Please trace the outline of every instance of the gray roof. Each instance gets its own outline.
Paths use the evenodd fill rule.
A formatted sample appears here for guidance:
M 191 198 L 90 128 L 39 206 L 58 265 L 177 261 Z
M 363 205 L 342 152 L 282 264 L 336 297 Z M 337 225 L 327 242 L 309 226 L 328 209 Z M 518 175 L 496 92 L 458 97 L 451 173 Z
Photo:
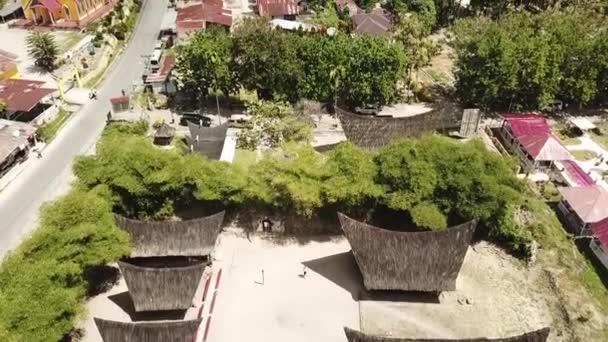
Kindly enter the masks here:
M 10 155 L 16 150 L 19 149 L 27 143 L 27 139 L 19 134 L 15 129 L 9 126 L 4 127 L 0 128 L 0 163 L 2 162 Z
M 128 322 L 122 322 L 107 320 L 95 317 L 94 320 L 97 327 L 104 342 L 177 342 L 192 341 L 195 337 L 202 320 L 201 318 L 193 320 L 175 321 L 163 321 L 136 323 Z
M 22 5 L 20 0 L 9 0 L 0 10 L 0 17 L 4 17 L 9 15 L 15 12 L 20 9 Z
M 228 129 L 228 125 L 227 123 L 214 127 L 203 127 L 190 122 L 187 123 L 190 131 L 190 138 L 188 142 L 192 146 L 194 151 L 203 155 L 210 159 L 220 160 L 220 159 Z M 198 142 L 196 138 L 198 135 Z
M 550 327 L 547 327 L 519 335 L 502 338 L 471 338 L 457 339 L 435 338 L 407 338 L 385 337 L 365 334 L 359 331 L 345 327 L 344 329 L 348 342 L 545 342 L 547 339 L 550 331 Z

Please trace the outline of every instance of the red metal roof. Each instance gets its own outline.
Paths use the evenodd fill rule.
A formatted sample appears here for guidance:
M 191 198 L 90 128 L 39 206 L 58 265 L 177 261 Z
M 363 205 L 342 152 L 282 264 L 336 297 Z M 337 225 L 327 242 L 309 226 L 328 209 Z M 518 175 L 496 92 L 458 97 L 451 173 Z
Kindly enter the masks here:
M 275 17 L 273 16 L 295 15 L 299 14 L 299 8 L 297 0 L 257 0 L 257 9 L 260 16 L 268 16 Z
M 197 30 L 201 30 L 205 27 L 205 23 L 211 23 L 231 27 L 232 25 L 232 10 L 223 7 L 223 2 L 220 0 L 214 0 L 203 3 L 199 3 L 178 9 L 177 14 L 176 25 L 178 32 L 185 33 Z
M 351 18 L 353 23 L 355 26 L 354 32 L 361 34 L 380 35 L 382 36 L 390 35 L 390 30 L 392 27 L 391 20 L 384 15 L 380 13 L 364 13 L 364 12 L 352 16 Z
M 0 99 L 6 103 L 7 110 L 28 112 L 33 108 L 46 96 L 56 91 L 56 89 L 44 88 L 40 87 L 46 82 L 25 80 L 8 79 L 0 81 Z
M 61 6 L 57 0 L 37 0 L 37 4 L 31 5 L 33 6 L 40 5 L 44 7 L 50 11 L 53 12 L 59 9 L 61 9 Z
M 580 167 L 576 161 L 572 160 L 566 160 L 561 162 L 564 167 L 564 171 L 568 174 L 568 176 L 576 182 L 578 186 L 584 186 L 593 185 L 594 183 L 593 179 Z
M 576 213 L 579 218 L 585 223 L 598 223 L 607 219 L 608 219 L 608 192 L 600 185 L 589 185 L 591 186 L 577 187 L 566 187 L 558 188 L 563 198 Z
M 572 158 L 568 151 L 552 133 L 546 118 L 538 115 L 530 114 L 507 114 L 502 117 L 507 121 L 514 136 L 528 153 L 536 160 L 568 160 Z
M 120 96 L 122 97 L 111 98 L 110 101 L 112 105 L 120 104 L 124 103 L 128 103 L 129 101 L 129 97 L 127 96 Z
M 175 56 L 171 55 L 170 56 L 166 56 L 163 60 L 162 66 L 158 73 L 148 75 L 146 79 L 146 83 L 166 81 L 170 74 L 174 66 L 176 61 Z
M 608 247 L 608 218 L 604 220 L 593 224 L 592 223 L 591 228 L 594 236 L 596 236 L 605 247 Z

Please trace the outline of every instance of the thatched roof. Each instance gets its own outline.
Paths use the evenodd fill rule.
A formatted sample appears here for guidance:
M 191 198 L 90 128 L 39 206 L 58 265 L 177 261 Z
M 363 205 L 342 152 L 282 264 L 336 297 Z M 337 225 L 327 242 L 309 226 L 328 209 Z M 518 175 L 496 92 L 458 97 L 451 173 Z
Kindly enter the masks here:
M 118 226 L 128 231 L 131 237 L 133 248 L 131 257 L 174 256 L 200 256 L 209 255 L 212 251 L 215 245 L 216 239 L 220 232 L 225 212 L 223 211 L 213 215 L 196 219 L 183 221 L 173 221 L 147 222 L 129 219 L 115 214 L 116 221 Z
M 483 338 L 455 339 L 442 339 L 438 338 L 434 339 L 420 338 L 412 338 L 414 339 L 406 338 L 384 337 L 363 334 L 358 331 L 345 327 L 344 329 L 348 342 L 545 342 L 551 329 L 547 327 L 520 335 L 504 338 L 497 338 L 493 339 Z
M 156 131 L 154 135 L 154 138 L 159 139 L 166 139 L 173 138 L 175 134 L 176 130 L 175 128 L 171 126 L 166 123 L 163 123 Z
M 360 147 L 371 148 L 381 147 L 402 138 L 411 137 L 417 137 L 434 132 L 438 130 L 457 126 L 459 118 L 452 117 L 450 114 L 437 110 L 413 116 L 405 117 L 390 117 L 354 114 L 338 108 L 337 112 L 344 132 L 349 141 Z
M 150 311 L 186 310 L 192 305 L 192 301 L 206 265 L 202 263 L 184 267 L 170 267 L 166 268 L 148 267 L 142 267 L 132 264 L 124 262 L 118 262 L 119 268 L 125 279 L 127 287 L 135 308 L 136 312 Z
M 106 320 L 98 318 L 94 318 L 95 322 L 104 342 L 176 342 L 193 341 L 202 319 L 189 320 L 183 321 L 165 321 L 150 323 L 129 323 Z
M 417 232 L 401 232 L 386 230 L 354 220 L 338 212 L 342 229 L 351 246 L 353 254 L 362 274 L 365 288 L 369 290 L 393 290 L 438 292 L 455 290 L 456 280 L 477 224 L 475 220 L 441 231 Z

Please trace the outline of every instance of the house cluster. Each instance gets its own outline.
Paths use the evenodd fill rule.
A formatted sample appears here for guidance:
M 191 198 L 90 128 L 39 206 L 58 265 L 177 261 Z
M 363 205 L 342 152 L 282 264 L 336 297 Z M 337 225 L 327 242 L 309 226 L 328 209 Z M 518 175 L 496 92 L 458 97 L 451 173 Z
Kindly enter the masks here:
M 557 206 L 558 213 L 566 225 L 576 236 L 590 238 L 590 249 L 608 271 L 608 192 L 606 184 L 596 175 L 589 170 L 585 171 L 562 143 L 552 132 L 547 119 L 541 116 L 532 114 L 509 114 L 502 116 L 502 123 L 498 129 L 496 134 L 500 141 L 511 153 L 517 157 L 523 170 L 526 174 L 539 173 L 548 175 L 550 180 L 557 184 L 561 199 Z M 577 124 L 584 129 L 589 125 Z

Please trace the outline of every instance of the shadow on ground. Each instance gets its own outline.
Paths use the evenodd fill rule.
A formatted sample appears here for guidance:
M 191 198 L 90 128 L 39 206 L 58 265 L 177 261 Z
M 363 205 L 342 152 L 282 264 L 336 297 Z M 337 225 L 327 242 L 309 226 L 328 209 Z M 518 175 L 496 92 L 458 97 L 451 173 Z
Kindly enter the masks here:
M 128 314 L 133 322 L 142 321 L 171 320 L 183 320 L 187 311 L 185 310 L 158 311 L 152 312 L 136 312 L 131 298 L 128 291 L 107 297 L 118 306 L 126 313 Z
M 354 300 L 402 302 L 425 303 L 440 303 L 439 297 L 441 293 L 433 292 L 427 292 L 385 291 L 368 291 L 364 288 L 362 276 L 351 251 L 306 261 L 301 263 L 311 270 L 320 275 L 349 292 Z

